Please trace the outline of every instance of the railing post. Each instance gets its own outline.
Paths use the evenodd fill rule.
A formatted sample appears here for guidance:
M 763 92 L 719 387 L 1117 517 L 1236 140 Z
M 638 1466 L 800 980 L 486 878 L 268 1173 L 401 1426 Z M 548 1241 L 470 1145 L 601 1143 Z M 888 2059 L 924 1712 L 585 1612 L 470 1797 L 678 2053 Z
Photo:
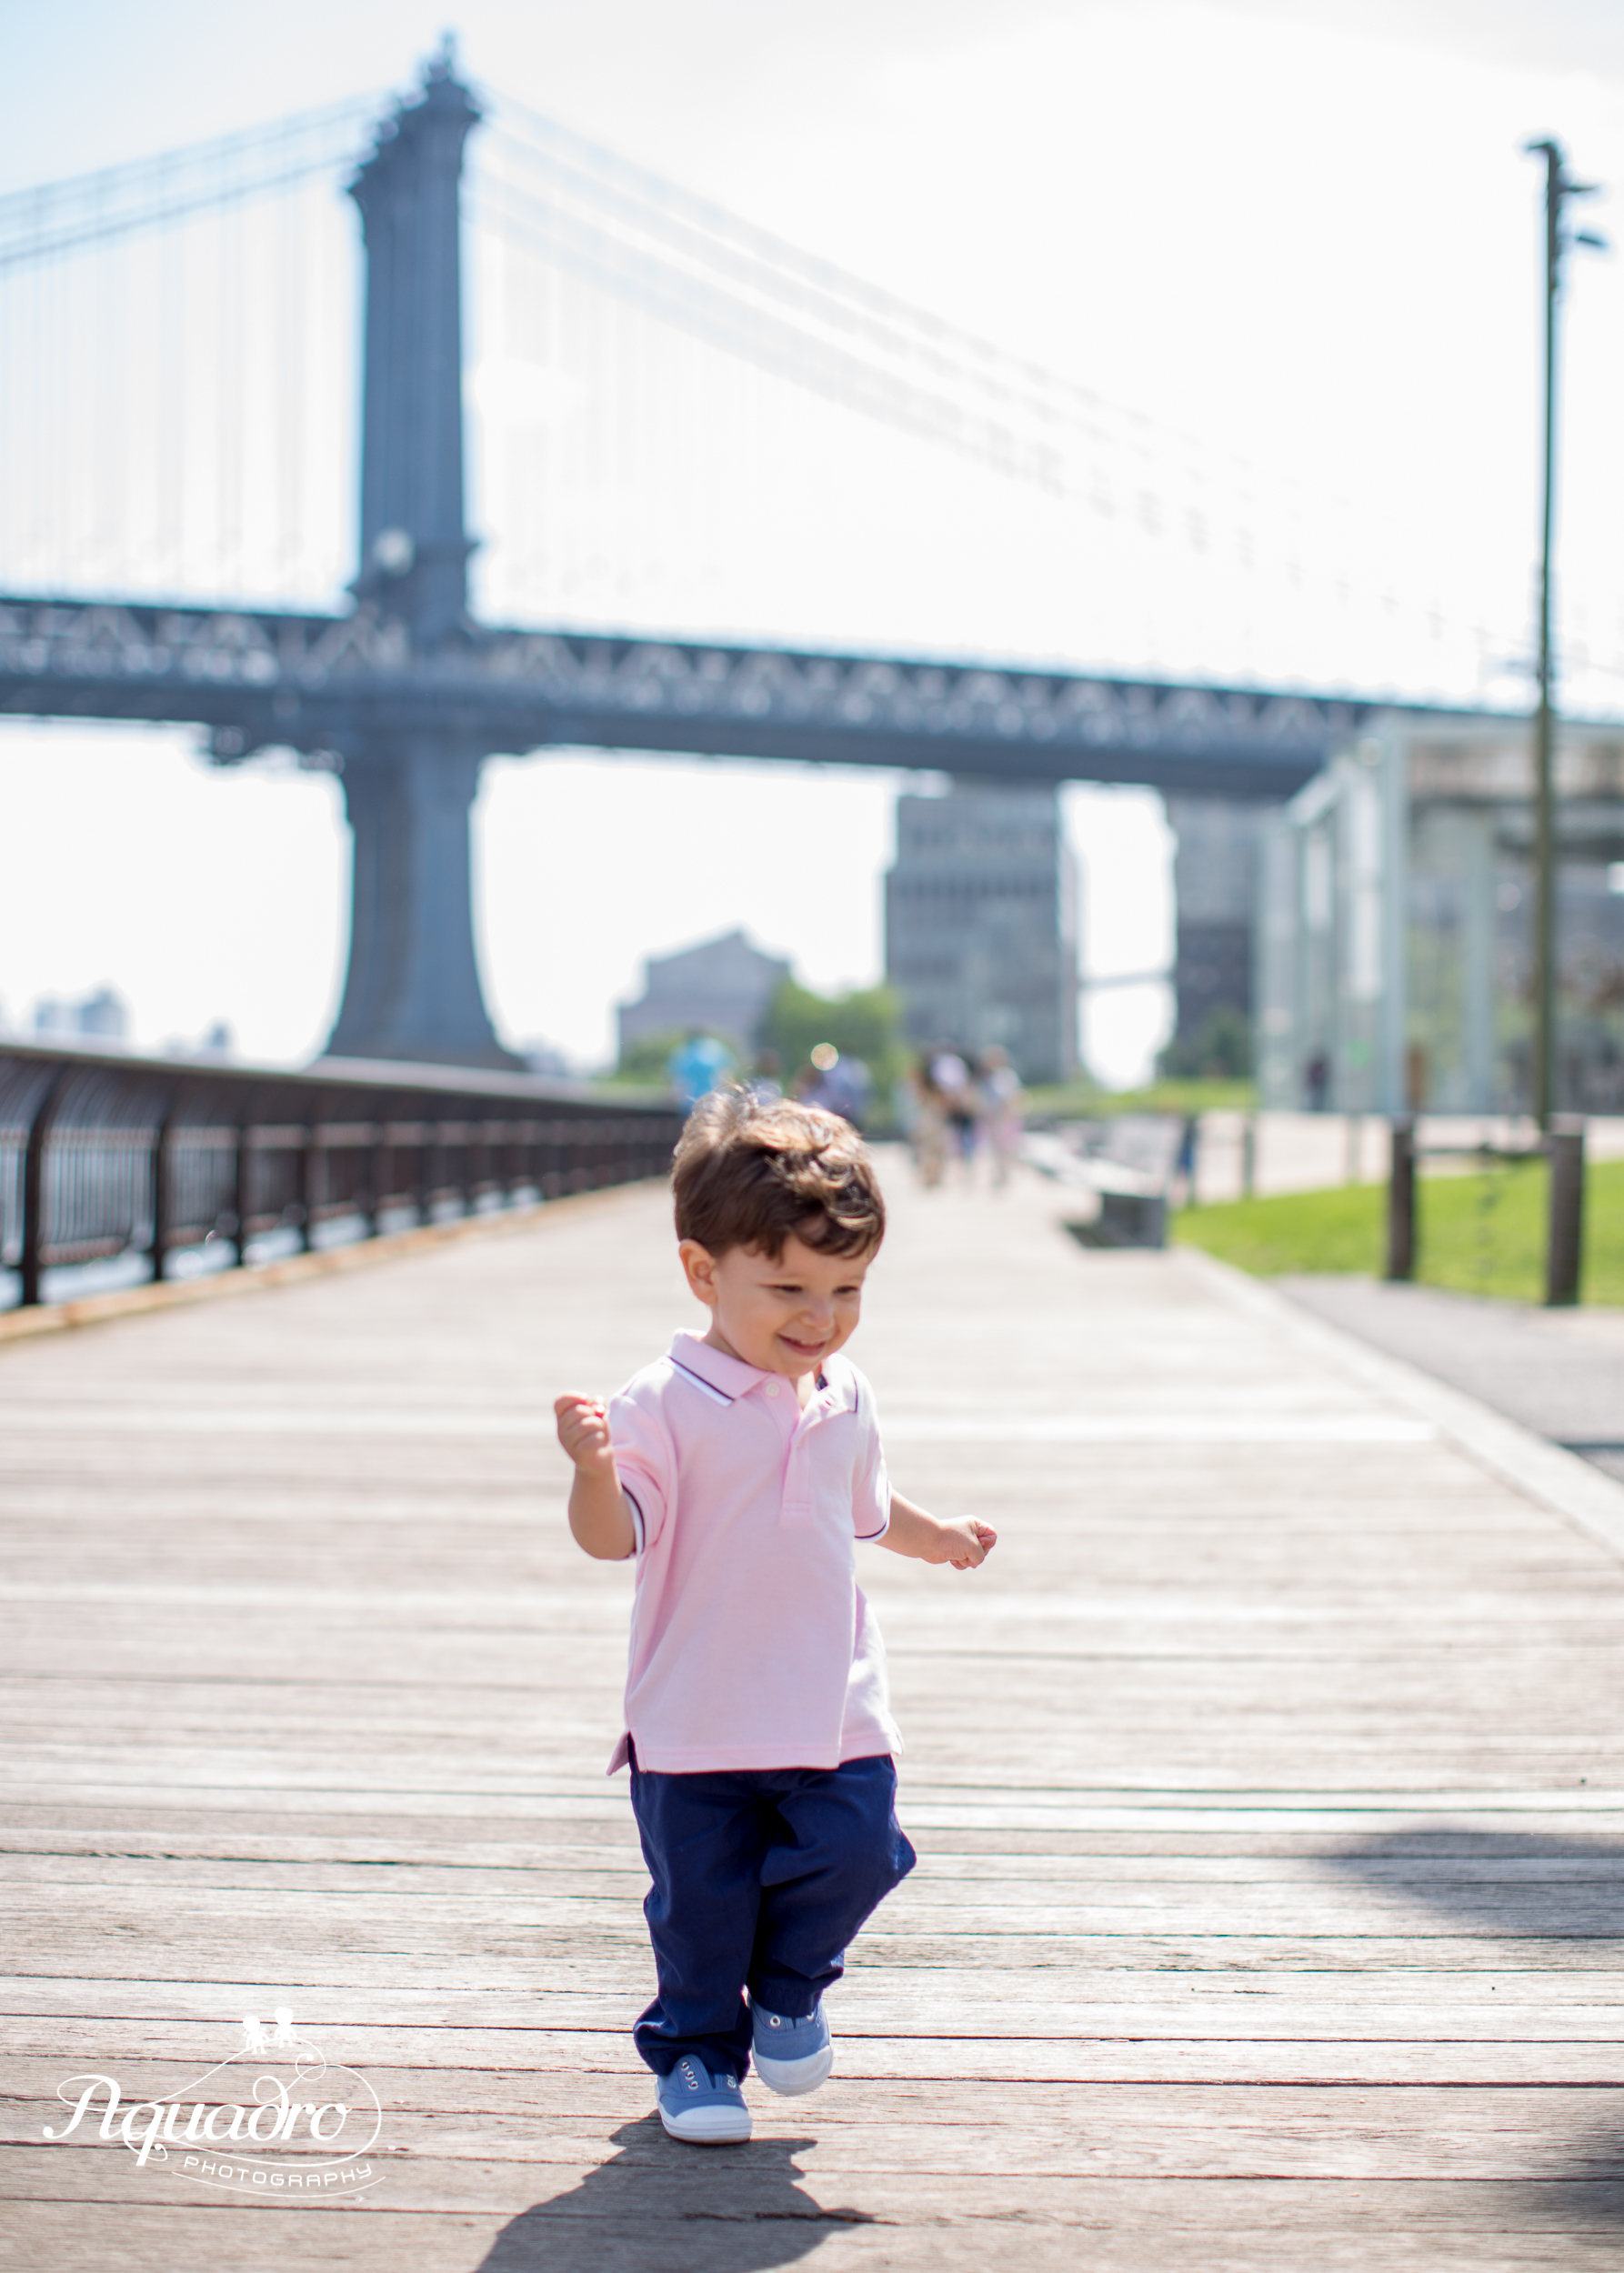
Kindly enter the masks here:
M 22 1238 L 20 1262 L 21 1302 L 24 1306 L 36 1306 L 41 1298 L 44 1212 L 44 1173 L 47 1139 L 60 1095 L 69 1075 L 65 1066 L 52 1078 L 42 1093 L 28 1130 L 24 1154 L 22 1203 Z
M 1416 1257 L 1416 1221 L 1415 1122 L 1410 1116 L 1397 1116 L 1391 1124 L 1391 1159 L 1388 1217 L 1388 1243 L 1386 1277 L 1388 1281 L 1402 1282 L 1413 1279 Z
M 422 1227 L 430 1223 L 433 1188 L 432 1124 L 421 1120 L 418 1124 L 417 1168 L 415 1185 L 415 1201 L 418 1224 Z
M 496 1147 L 493 1130 L 496 1126 L 486 1118 L 478 1123 L 478 1142 L 476 1155 L 470 1155 L 468 1205 L 471 1212 L 484 1197 L 487 1197 L 496 1178 Z
M 306 1130 L 305 1140 L 296 1154 L 298 1164 L 297 1188 L 296 1203 L 299 1211 L 299 1233 L 301 1250 L 309 1251 L 312 1245 L 312 1217 L 315 1207 L 319 1153 L 318 1133 L 314 1116 Z
M 1255 1196 L 1257 1157 L 1257 1118 L 1255 1114 L 1248 1112 L 1243 1120 L 1241 1141 L 1241 1197 L 1249 1199 Z
M 393 1165 L 388 1123 L 378 1123 L 370 1153 L 368 1203 L 366 1215 L 369 1236 L 376 1237 L 379 1235 L 381 1208 L 389 1193 Z
M 152 1276 L 155 1282 L 163 1280 L 173 1221 L 171 1183 L 171 1142 L 172 1109 L 166 1109 L 156 1131 L 153 1152 L 153 1227 L 151 1244 Z
M 1548 1237 L 1545 1301 L 1548 1307 L 1570 1307 L 1579 1302 L 1582 1270 L 1584 1187 L 1584 1125 L 1581 1118 L 1553 1119 L 1548 1140 L 1549 1167 Z
M 236 1265 L 240 1268 L 246 1264 L 247 1218 L 248 1127 L 246 1116 L 237 1122 L 232 1157 L 232 1177 L 230 1198 L 231 1235 L 236 1248 Z

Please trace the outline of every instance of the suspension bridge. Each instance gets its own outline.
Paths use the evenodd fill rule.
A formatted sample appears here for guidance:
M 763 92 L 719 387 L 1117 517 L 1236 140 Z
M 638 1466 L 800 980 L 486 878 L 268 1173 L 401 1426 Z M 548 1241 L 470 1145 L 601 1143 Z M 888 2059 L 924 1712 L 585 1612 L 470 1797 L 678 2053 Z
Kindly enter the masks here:
M 766 371 L 916 465 L 950 454 L 978 476 L 1096 516 L 1116 552 L 1158 538 L 1215 576 L 1251 556 L 1246 513 L 1155 460 L 1157 437 L 1091 395 L 925 314 L 463 81 L 447 46 L 407 100 L 348 104 L 150 163 L 0 200 L 0 286 L 9 294 L 0 458 L 10 468 L 0 523 L 0 713 L 196 725 L 218 766 L 280 748 L 340 776 L 355 852 L 349 961 L 333 1055 L 507 1065 L 485 1006 L 473 944 L 468 817 L 485 758 L 567 746 L 911 769 L 1012 782 L 1110 781 L 1223 801 L 1286 798 L 1388 703 L 1181 675 L 1005 667 L 986 660 L 583 626 L 581 614 L 673 617 L 675 585 L 710 552 L 754 562 L 763 530 L 705 514 L 706 463 L 670 425 L 681 355 L 706 354 L 699 389 L 727 447 L 748 440 L 718 368 Z M 607 490 L 547 412 L 591 367 L 609 391 L 641 386 Z M 464 260 L 479 267 L 479 449 L 490 544 L 469 527 Z M 366 264 L 359 377 L 342 350 L 354 254 L 332 228 L 346 169 Z M 665 523 L 613 559 L 633 492 Z M 351 378 L 361 406 L 357 467 L 335 412 Z M 488 114 L 487 151 L 468 191 L 465 147 Z M 353 484 L 361 502 L 351 558 L 343 497 Z

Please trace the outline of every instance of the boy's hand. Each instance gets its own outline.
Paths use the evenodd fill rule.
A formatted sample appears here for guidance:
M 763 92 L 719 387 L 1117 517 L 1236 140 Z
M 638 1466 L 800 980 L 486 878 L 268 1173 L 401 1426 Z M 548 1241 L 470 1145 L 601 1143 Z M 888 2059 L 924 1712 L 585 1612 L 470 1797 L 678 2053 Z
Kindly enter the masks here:
M 948 1536 L 947 1551 L 944 1558 L 954 1569 L 962 1570 L 977 1567 L 983 1562 L 997 1542 L 997 1529 L 976 1519 L 967 1517 L 955 1522 L 943 1523 L 942 1528 Z
M 583 1475 L 593 1478 L 614 1473 L 606 1411 L 603 1402 L 581 1395 L 558 1397 L 555 1405 L 558 1437 L 563 1447 Z
M 893 1552 L 937 1566 L 947 1565 L 962 1571 L 981 1565 L 997 1541 L 995 1528 L 970 1517 L 951 1521 L 935 1517 L 893 1491 L 890 1503 L 890 1521 L 878 1544 Z
M 636 1552 L 637 1529 L 633 1513 L 621 1489 L 612 1452 L 606 1407 L 600 1400 L 576 1395 L 557 1397 L 555 1407 L 559 1442 L 576 1467 L 569 1496 L 568 1519 L 574 1537 L 587 1553 L 599 1559 L 625 1560 Z

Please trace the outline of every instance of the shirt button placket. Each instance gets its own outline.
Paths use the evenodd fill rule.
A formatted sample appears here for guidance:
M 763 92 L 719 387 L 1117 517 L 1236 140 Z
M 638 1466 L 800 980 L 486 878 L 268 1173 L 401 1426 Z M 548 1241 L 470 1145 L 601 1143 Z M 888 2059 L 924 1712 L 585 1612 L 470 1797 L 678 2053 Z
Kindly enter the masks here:
M 812 1513 L 807 1442 L 807 1416 L 802 1414 L 791 1439 L 787 1467 L 783 1510 L 784 1521 L 790 1522 L 809 1520 Z

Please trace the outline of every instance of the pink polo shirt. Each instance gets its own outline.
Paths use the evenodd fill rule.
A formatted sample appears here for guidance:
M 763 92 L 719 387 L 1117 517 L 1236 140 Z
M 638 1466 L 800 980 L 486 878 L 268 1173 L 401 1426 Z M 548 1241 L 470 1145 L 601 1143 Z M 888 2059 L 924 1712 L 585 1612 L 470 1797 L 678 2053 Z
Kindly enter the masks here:
M 901 1748 L 888 1703 L 883 1640 L 855 1578 L 855 1541 L 881 1537 L 888 1524 L 890 1497 L 871 1389 L 860 1373 L 837 1353 L 803 1411 L 790 1380 L 753 1367 L 683 1330 L 667 1356 L 640 1371 L 609 1404 L 608 1417 L 617 1476 L 637 1517 L 637 1567 L 630 1639 L 625 1722 L 641 1768 L 675 1773 L 796 1767 L 823 1768 Z M 624 1736 L 609 1772 L 628 1757 Z

